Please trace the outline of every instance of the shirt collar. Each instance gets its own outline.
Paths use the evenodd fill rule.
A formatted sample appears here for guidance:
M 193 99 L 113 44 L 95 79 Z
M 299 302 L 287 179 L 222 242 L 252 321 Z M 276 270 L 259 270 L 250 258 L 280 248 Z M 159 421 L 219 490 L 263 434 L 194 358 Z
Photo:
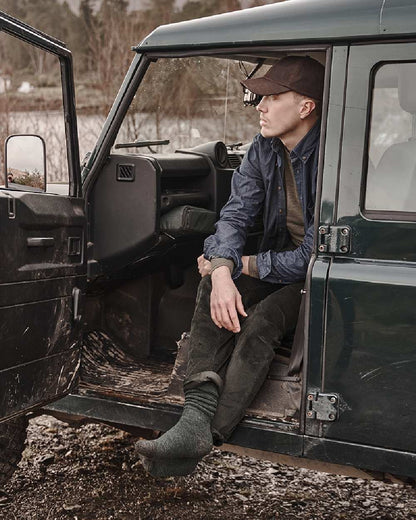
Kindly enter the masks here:
M 321 122 L 319 118 L 314 125 L 295 147 L 290 153 L 291 160 L 297 158 L 305 162 L 307 161 L 316 148 L 316 146 L 319 142 Z M 279 151 L 284 149 L 283 143 L 281 141 L 277 136 L 272 139 L 272 147 L 274 151 Z

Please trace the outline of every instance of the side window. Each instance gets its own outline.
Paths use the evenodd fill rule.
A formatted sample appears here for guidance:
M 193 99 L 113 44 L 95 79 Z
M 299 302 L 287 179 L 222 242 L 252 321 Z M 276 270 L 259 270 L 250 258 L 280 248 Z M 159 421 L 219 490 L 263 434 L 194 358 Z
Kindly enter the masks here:
M 18 157 L 20 144 L 22 152 L 18 160 L 13 158 L 13 164 L 8 163 L 8 181 L 12 189 L 27 189 L 26 185 L 33 187 L 37 191 L 44 191 L 43 180 L 43 170 L 46 165 L 46 192 L 68 194 L 69 175 L 65 131 L 65 119 L 63 103 L 60 59 L 55 55 L 3 32 L 0 35 L 0 145 L 2 163 L 1 168 L 0 185 L 4 190 L 5 184 L 4 152 L 6 142 L 11 135 L 20 134 L 39 136 L 43 139 L 28 138 L 14 139 L 8 148 L 11 156 Z M 46 164 L 42 161 L 46 155 Z
M 367 179 L 365 194 L 364 206 L 371 218 L 371 211 L 387 213 L 393 213 L 387 218 L 396 219 L 404 218 L 398 213 L 407 212 L 416 212 L 416 63 L 388 63 L 380 66 L 375 73 L 374 80 L 369 140 Z

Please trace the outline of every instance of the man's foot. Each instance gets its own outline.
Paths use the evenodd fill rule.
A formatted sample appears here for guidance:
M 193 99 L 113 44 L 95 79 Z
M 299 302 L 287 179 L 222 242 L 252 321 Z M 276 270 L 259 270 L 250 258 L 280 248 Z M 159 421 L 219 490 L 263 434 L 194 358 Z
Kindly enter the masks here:
M 163 478 L 177 476 L 185 476 L 192 473 L 201 459 L 182 458 L 174 459 L 150 459 L 140 454 L 139 458 L 146 472 L 157 478 Z
M 171 429 L 156 440 L 146 441 L 147 440 L 139 441 L 135 444 L 135 450 L 143 464 L 144 468 L 151 474 L 156 477 L 161 477 L 185 475 L 191 473 L 202 458 L 211 451 L 213 445 L 212 436 L 210 428 L 210 418 L 201 411 L 193 409 L 186 409 L 178 423 Z
M 138 441 L 135 445 L 135 450 L 141 460 L 146 471 L 156 477 L 180 476 L 190 474 L 202 458 L 211 451 L 213 444 L 211 429 L 211 423 L 218 401 L 218 388 L 214 383 L 206 382 L 195 388 L 185 391 L 185 403 L 183 413 L 177 424 L 158 439 L 150 441 Z

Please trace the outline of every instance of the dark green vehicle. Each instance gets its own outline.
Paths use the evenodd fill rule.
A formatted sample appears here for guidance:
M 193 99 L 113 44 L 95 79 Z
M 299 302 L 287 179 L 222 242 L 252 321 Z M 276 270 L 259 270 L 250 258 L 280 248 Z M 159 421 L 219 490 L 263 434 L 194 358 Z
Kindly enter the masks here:
M 31 86 L 22 82 L 20 95 L 10 96 L 6 75 L 0 76 L 0 102 L 5 144 L 3 186 L 0 191 L 0 307 L 1 353 L 0 358 L 1 472 L 8 477 L 19 457 L 24 437 L 25 413 L 48 413 L 68 422 L 103 421 L 147 437 L 173 426 L 181 411 L 181 384 L 187 352 L 187 336 L 181 334 L 189 328 L 199 276 L 195 265 L 202 245 L 229 194 L 231 173 L 240 163 L 249 142 L 258 131 L 258 118 L 253 107 L 244 107 L 241 80 L 289 54 L 311 55 L 327 67 L 322 123 L 314 253 L 311 258 L 297 330 L 278 350 L 270 375 L 226 448 L 306 467 L 380 477 L 387 474 L 416 478 L 416 129 L 416 4 L 410 0 L 292 0 L 277 4 L 160 27 L 133 49 L 134 58 L 93 150 L 80 168 L 71 55 L 63 44 L 5 15 L 0 15 L 2 60 L 24 45 L 55 64 L 62 96 L 47 120 L 41 120 L 38 98 L 30 105 Z M 254 249 L 262 228 L 256 225 L 250 233 L 246 251 Z M 12 103 L 24 99 L 26 104 L 19 112 Z M 51 133 L 52 122 L 60 127 Z

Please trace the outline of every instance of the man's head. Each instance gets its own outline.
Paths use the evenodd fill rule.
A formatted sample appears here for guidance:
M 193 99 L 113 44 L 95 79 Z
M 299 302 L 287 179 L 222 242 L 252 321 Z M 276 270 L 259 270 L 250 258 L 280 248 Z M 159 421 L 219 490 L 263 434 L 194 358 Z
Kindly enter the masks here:
M 270 68 L 264 76 L 243 81 L 242 84 L 252 92 L 263 97 L 257 107 L 260 114 L 260 120 L 261 132 L 264 137 L 279 137 L 289 149 L 294 147 L 297 143 L 309 130 L 320 116 L 320 108 L 322 100 L 324 77 L 324 67 L 317 61 L 309 57 L 291 56 L 282 59 Z

